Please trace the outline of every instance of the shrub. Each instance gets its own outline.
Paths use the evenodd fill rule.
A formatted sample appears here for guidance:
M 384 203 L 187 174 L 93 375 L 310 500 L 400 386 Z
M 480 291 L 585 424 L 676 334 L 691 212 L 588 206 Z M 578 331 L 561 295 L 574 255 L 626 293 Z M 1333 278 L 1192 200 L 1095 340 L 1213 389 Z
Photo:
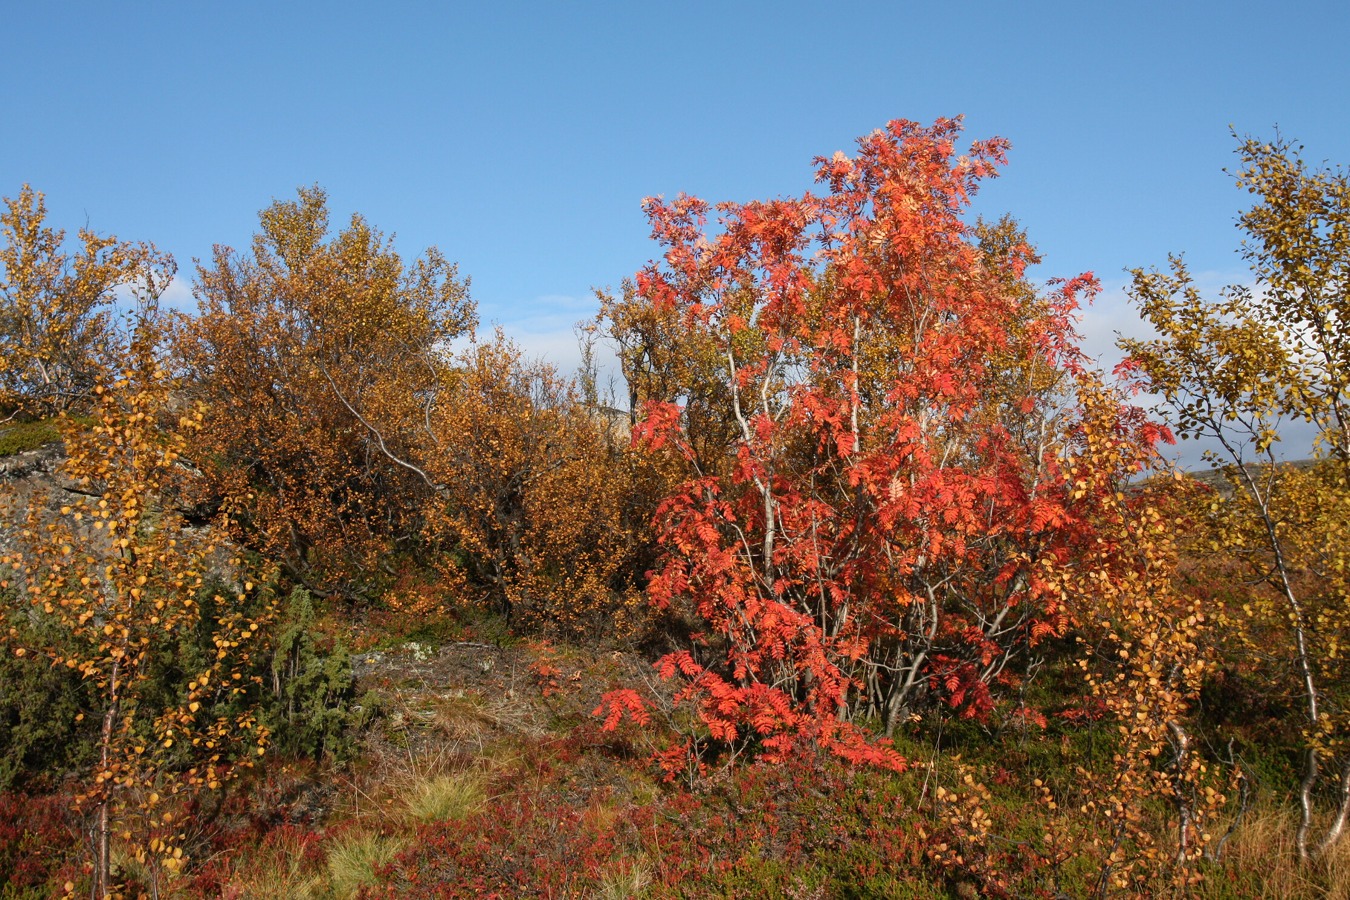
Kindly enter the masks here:
M 0 457 L 7 457 L 60 441 L 60 433 L 55 419 L 41 419 L 32 421 L 16 422 L 0 426 Z
M 0 792 L 0 898 L 7 900 L 36 900 L 50 896 L 53 881 L 67 866 L 67 861 L 80 852 L 77 827 L 70 809 L 69 797 L 60 795 L 35 796 L 14 792 Z
M 86 429 L 70 422 L 63 474 L 82 489 L 56 511 L 34 504 L 20 523 L 14 551 L 1 559 L 5 580 L 28 605 L 33 643 L 20 643 L 18 629 L 10 631 L 7 652 L 65 669 L 80 678 L 87 708 L 75 716 L 95 726 L 96 744 L 74 800 L 80 809 L 91 814 L 96 896 L 108 896 L 115 888 L 111 854 L 113 834 L 132 844 L 137 860 L 171 873 L 183 866 L 180 824 L 168 799 L 214 790 L 261 752 L 268 739 L 255 718 L 258 680 L 248 676 L 271 613 L 267 600 L 252 601 L 258 585 L 245 577 L 232 587 L 233 605 L 215 597 L 209 609 L 198 601 L 217 550 L 162 502 L 179 478 L 183 436 L 197 421 L 191 413 L 179 417 L 176 429 L 160 429 L 173 388 L 153 358 L 154 336 L 142 332 L 128 373 L 113 385 L 98 387 L 96 423 Z M 206 643 L 204 658 L 175 660 L 171 650 L 186 643 Z
M 80 675 L 64 667 L 54 667 L 46 659 L 0 651 L 0 792 L 42 773 L 56 778 L 62 773 L 89 762 L 94 738 L 92 721 L 82 722 L 77 718 L 89 707 L 89 699 Z M 8 632 L 7 646 L 58 646 L 61 636 L 42 618 L 31 615 L 25 602 L 20 608 L 12 590 L 0 590 L 0 607 L 5 617 L 0 627 Z
M 348 650 L 341 641 L 326 641 L 316 633 L 313 599 L 307 590 L 297 587 L 292 590 L 285 604 L 266 677 L 271 684 L 271 700 L 262 717 L 273 733 L 274 746 L 283 753 L 294 757 L 307 756 L 315 759 L 344 757 L 351 747 L 351 732 L 373 714 L 375 702 L 371 695 L 356 699 L 354 675 Z
M 192 456 L 207 477 L 202 502 L 228 502 L 236 514 L 239 536 L 302 583 L 323 594 L 369 598 L 387 575 L 387 553 L 417 545 L 422 527 L 423 478 L 392 460 L 420 439 L 426 396 L 435 391 L 446 366 L 445 348 L 472 325 L 475 316 L 466 281 L 434 248 L 406 263 L 385 237 L 358 215 L 332 235 L 325 193 L 305 187 L 293 201 L 277 201 L 260 213 L 260 230 L 246 254 L 221 246 L 196 275 L 200 315 L 178 321 L 172 344 L 188 395 L 209 405 L 202 429 L 193 438 Z
M 657 508 L 656 531 L 662 553 L 647 591 L 654 606 L 693 618 L 693 646 L 664 656 L 659 669 L 701 721 L 683 747 L 663 758 L 673 772 L 712 753 L 786 755 L 802 740 L 846 757 L 901 769 L 906 762 L 858 724 L 872 722 L 889 737 L 909 716 L 944 706 L 981 721 L 1019 684 L 1040 642 L 1066 633 L 1079 616 L 1090 617 L 1098 579 L 1117 576 L 1140 557 L 1116 520 L 1152 514 L 1121 488 L 1157 457 L 1153 446 L 1168 435 L 1092 372 L 1074 344 L 1073 311 L 1098 288 L 1090 273 L 1038 290 L 1024 275 L 1037 257 L 1015 222 L 969 223 L 963 216 L 976 188 L 1003 163 L 1007 143 L 994 138 L 957 153 L 961 122 L 941 119 L 930 128 L 900 120 L 859 140 L 859 154 L 817 160 L 822 195 L 715 207 L 689 197 L 647 200 L 646 210 L 663 253 L 637 275 L 635 294 L 624 299 L 626 322 L 648 305 L 651 315 L 697 335 L 703 379 L 696 399 L 718 404 L 732 428 L 719 466 L 704 466 L 707 437 L 680 398 L 651 397 L 635 432 L 644 447 L 687 460 L 687 476 Z

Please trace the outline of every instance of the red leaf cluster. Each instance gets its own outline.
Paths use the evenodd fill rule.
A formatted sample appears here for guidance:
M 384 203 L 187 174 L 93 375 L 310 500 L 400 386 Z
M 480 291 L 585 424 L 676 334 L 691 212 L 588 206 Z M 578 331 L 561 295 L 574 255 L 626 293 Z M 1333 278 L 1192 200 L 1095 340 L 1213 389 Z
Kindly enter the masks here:
M 688 477 L 661 504 L 656 520 L 663 556 L 648 590 L 653 603 L 694 617 L 705 653 L 674 652 L 657 665 L 662 676 L 685 681 L 679 699 L 694 704 L 706 734 L 694 739 L 780 757 L 802 742 L 899 768 L 903 762 L 856 723 L 871 720 L 888 734 L 916 708 L 941 701 L 971 717 L 987 716 L 1030 645 L 1063 633 L 1086 574 L 1069 563 L 1077 547 L 1096 546 L 1122 480 L 1146 464 L 1163 432 L 1126 406 L 1085 367 L 1072 326 L 1075 309 L 1097 289 L 1090 273 L 1036 290 L 1023 275 L 1035 255 L 1014 222 L 968 224 L 962 216 L 975 190 L 1005 162 L 1006 141 L 982 141 L 958 155 L 959 119 L 926 126 L 899 120 L 859 141 L 858 154 L 817 160 L 823 194 L 717 206 L 718 226 L 708 227 L 709 204 L 695 198 L 647 199 L 646 210 L 664 255 L 640 272 L 626 314 L 638 304 L 679 320 L 705 354 L 700 404 L 720 402 L 720 417 L 731 424 L 720 458 L 710 458 L 708 432 L 672 397 L 651 396 L 635 433 L 639 445 L 689 462 Z M 601 705 L 615 723 L 622 707 Z

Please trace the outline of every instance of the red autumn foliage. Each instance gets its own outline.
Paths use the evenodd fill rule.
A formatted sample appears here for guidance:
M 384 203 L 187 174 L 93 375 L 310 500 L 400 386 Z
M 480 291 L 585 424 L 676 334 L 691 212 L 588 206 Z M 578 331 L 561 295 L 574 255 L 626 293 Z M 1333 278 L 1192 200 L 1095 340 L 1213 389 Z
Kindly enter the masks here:
M 31 796 L 22 793 L 0 792 L 0 896 L 32 896 L 60 873 L 70 868 L 69 860 L 79 858 L 80 846 L 77 818 L 72 811 L 68 796 L 57 793 L 44 796 Z
M 1040 293 L 1023 276 L 1035 253 L 1012 222 L 969 224 L 961 217 L 977 187 L 1004 162 L 1007 143 L 995 138 L 958 155 L 959 120 L 940 120 L 929 128 L 901 120 L 860 140 L 856 158 L 839 153 L 817 161 L 821 195 L 717 206 L 718 225 L 708 227 L 709 204 L 692 197 L 647 200 L 646 210 L 665 255 L 639 273 L 628 307 L 644 301 L 711 345 L 734 433 L 724 461 L 714 466 L 680 405 L 650 399 L 635 436 L 647 448 L 686 459 L 689 475 L 660 505 L 657 518 L 663 557 L 649 587 L 653 603 L 696 621 L 698 653 L 672 652 L 657 665 L 662 675 L 685 682 L 678 699 L 694 704 L 702 727 L 685 749 L 753 747 L 775 760 L 805 741 L 852 760 L 902 769 L 905 761 L 855 723 L 867 718 L 889 733 L 917 709 L 942 702 L 973 718 L 989 714 L 999 685 L 1016 683 L 1018 663 L 1034 643 L 1065 631 L 1089 573 L 1075 570 L 1074 549 L 1093 545 L 1122 482 L 1149 460 L 1162 435 L 1084 368 L 1072 326 L 1078 303 L 1097 289 L 1091 274 L 1057 282 Z M 1099 454 L 1103 433 L 1111 434 L 1119 452 Z M 682 765 L 673 752 L 663 758 L 672 769 Z

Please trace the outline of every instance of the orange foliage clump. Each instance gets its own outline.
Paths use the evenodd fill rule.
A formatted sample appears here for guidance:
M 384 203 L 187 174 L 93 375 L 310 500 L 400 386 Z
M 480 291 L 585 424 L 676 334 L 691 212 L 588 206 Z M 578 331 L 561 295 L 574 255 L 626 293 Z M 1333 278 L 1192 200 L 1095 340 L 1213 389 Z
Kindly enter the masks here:
M 275 203 L 261 213 L 261 228 L 248 255 L 219 246 L 210 265 L 198 267 L 199 316 L 179 320 L 172 342 L 188 396 L 208 407 L 203 427 L 192 436 L 191 456 L 205 473 L 206 503 L 226 502 L 244 541 L 282 564 L 290 576 L 322 594 L 368 595 L 379 580 L 393 575 L 388 555 L 419 550 L 427 486 L 413 471 L 392 459 L 425 441 L 424 408 L 446 370 L 448 342 L 472 326 L 475 314 L 465 282 L 435 248 L 406 265 L 385 238 L 358 216 L 331 239 L 325 195 L 318 188 L 300 190 L 298 200 Z
M 628 506 L 638 458 L 619 443 L 602 414 L 582 402 L 574 386 L 545 364 L 526 362 L 518 348 L 498 334 L 492 342 L 475 346 L 429 411 L 428 420 L 436 440 L 425 452 L 423 462 L 430 479 L 442 486 L 438 509 L 427 519 L 473 582 L 484 585 L 514 624 L 582 636 L 630 632 L 639 606 L 634 564 L 646 526 L 644 513 Z
M 5 198 L 0 216 L 0 357 L 0 413 L 17 411 L 34 416 L 50 415 L 86 403 L 107 366 L 115 365 L 128 349 L 128 335 L 118 328 L 113 312 L 117 288 L 129 289 L 140 305 L 152 305 L 171 280 L 176 268 L 172 258 L 146 243 L 128 243 L 80 229 L 81 250 L 74 254 L 64 252 L 65 232 L 47 227 L 44 196 L 25 185 L 18 198 Z

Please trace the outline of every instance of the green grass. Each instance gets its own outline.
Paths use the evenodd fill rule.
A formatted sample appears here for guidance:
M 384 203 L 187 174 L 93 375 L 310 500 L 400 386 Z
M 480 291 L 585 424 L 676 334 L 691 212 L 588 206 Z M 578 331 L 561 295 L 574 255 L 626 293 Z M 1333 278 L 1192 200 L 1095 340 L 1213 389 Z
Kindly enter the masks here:
M 61 439 L 56 419 L 45 419 L 29 422 L 15 422 L 0 426 L 0 457 L 7 457 L 57 442 Z

